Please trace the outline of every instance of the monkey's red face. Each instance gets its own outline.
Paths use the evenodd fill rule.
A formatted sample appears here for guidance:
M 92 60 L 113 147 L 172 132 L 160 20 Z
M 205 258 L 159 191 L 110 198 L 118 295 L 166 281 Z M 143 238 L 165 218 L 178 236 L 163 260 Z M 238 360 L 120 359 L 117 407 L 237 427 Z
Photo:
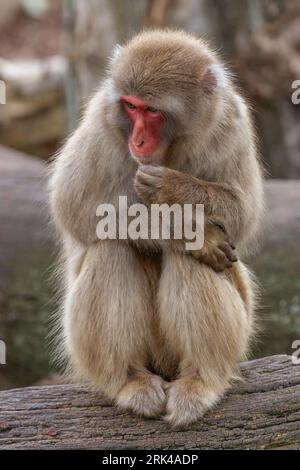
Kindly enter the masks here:
M 129 148 L 134 157 L 143 164 L 153 163 L 154 154 L 159 152 L 160 147 L 163 147 L 162 137 L 162 126 L 164 119 L 163 114 L 158 110 L 150 106 L 145 102 L 132 96 L 123 95 L 121 97 L 121 101 L 131 125 L 131 131 L 129 137 Z

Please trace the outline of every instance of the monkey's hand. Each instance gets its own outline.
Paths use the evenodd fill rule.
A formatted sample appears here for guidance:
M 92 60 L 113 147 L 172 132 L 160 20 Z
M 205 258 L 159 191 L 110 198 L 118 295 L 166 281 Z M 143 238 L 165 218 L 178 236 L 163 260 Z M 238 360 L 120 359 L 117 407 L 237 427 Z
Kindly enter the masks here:
M 199 197 L 199 182 L 195 182 L 195 178 L 189 176 L 174 170 L 162 167 L 149 166 L 140 166 L 136 174 L 134 184 L 135 190 L 140 199 L 146 204 L 161 204 L 165 203 L 169 205 L 177 203 L 181 204 L 186 203 L 193 203 L 195 196 L 195 189 L 197 193 L 197 200 Z M 189 251 L 190 255 L 201 262 L 209 266 L 217 272 L 221 272 L 228 268 L 232 267 L 232 263 L 237 261 L 235 249 L 224 229 L 212 220 L 208 220 L 205 224 L 204 243 L 203 247 L 199 250 Z M 183 250 L 185 246 L 185 239 L 180 242 L 175 240 L 176 246 Z M 197 185 L 196 189 L 193 184 Z
M 204 242 L 203 246 L 200 250 L 190 251 L 190 254 L 199 261 L 211 267 L 215 272 L 221 272 L 226 269 L 231 268 L 234 262 L 238 261 L 234 245 L 230 241 L 227 235 L 223 229 L 211 221 L 205 222 L 204 237 Z
M 165 203 L 171 205 L 174 203 L 183 203 L 186 201 L 180 200 L 183 195 L 183 191 L 186 192 L 187 186 L 191 179 L 189 176 L 174 170 L 162 166 L 142 165 L 137 170 L 134 182 L 134 188 L 139 198 L 146 204 L 163 204 Z

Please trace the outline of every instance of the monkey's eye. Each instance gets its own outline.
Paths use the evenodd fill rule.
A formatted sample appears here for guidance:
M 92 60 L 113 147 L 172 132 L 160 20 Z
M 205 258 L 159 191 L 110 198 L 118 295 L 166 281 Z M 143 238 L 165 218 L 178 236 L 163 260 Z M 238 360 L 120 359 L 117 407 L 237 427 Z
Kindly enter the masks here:
M 136 105 L 135 107 L 132 103 L 126 101 L 125 103 L 128 108 L 132 110 L 135 110 L 136 109 Z
M 147 112 L 152 113 L 158 113 L 159 111 L 159 110 L 153 107 L 149 106 L 146 108 L 146 110 Z

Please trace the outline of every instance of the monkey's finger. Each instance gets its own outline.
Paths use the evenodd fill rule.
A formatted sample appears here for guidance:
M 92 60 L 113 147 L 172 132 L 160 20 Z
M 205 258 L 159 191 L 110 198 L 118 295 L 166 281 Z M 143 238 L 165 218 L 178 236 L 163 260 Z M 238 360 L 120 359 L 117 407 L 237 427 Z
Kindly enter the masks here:
M 164 176 L 166 170 L 165 168 L 161 166 L 146 165 L 142 165 L 140 166 L 139 167 L 138 172 L 141 172 L 150 176 L 163 178 L 162 177 Z
M 142 177 L 141 175 L 136 175 L 136 176 L 134 180 L 134 187 L 136 191 L 141 190 L 141 191 L 146 190 L 153 190 L 154 187 L 152 183 L 151 185 L 150 182 Z
M 208 264 L 214 271 L 219 273 L 224 271 L 226 269 L 231 267 L 231 263 L 226 257 L 220 250 L 216 250 L 214 254 L 210 254 L 210 255 L 207 260 L 206 264 Z
M 151 181 L 161 182 L 164 174 L 165 173 L 165 169 L 166 168 L 157 166 L 157 167 L 150 165 L 141 165 L 137 171 L 137 175 L 142 175 L 146 180 Z
M 233 262 L 237 262 L 238 260 L 237 256 L 235 252 L 231 247 L 231 246 L 225 243 L 219 246 L 219 247 L 225 254 L 229 261 Z
M 222 271 L 228 268 L 231 268 L 232 266 L 232 261 L 229 259 L 228 258 L 222 250 L 218 249 L 217 249 L 215 253 L 215 255 L 217 259 L 218 268 L 221 268 Z
M 137 184 L 135 184 L 134 187 L 136 193 L 141 200 L 146 203 L 151 202 L 151 201 L 154 196 L 156 191 L 153 188 L 149 186 Z
M 192 251 L 188 251 L 188 252 L 191 256 L 197 260 L 202 260 L 203 258 L 201 251 L 202 250 L 190 250 Z
M 224 271 L 227 267 L 227 266 L 226 266 L 219 264 L 215 264 L 211 265 L 212 269 L 217 273 L 220 273 Z M 229 265 L 228 267 L 229 268 Z
M 162 180 L 161 177 L 155 176 L 150 175 L 141 171 L 138 171 L 135 178 L 136 182 L 141 183 L 147 186 L 153 186 L 157 188 L 160 188 L 162 184 Z

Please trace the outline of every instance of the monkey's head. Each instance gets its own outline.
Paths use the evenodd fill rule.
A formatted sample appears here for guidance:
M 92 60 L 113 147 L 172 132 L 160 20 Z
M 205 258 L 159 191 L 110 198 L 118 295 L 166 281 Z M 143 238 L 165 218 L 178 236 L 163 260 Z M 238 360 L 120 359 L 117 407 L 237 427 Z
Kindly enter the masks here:
M 201 41 L 183 32 L 167 31 L 152 31 L 141 33 L 123 47 L 118 46 L 112 58 L 110 71 L 111 77 L 110 83 L 113 88 L 111 95 L 117 103 L 117 122 L 126 137 L 131 155 L 141 164 L 161 164 L 167 155 L 169 147 L 174 141 L 208 126 L 209 121 L 216 110 L 217 90 L 219 85 L 224 85 L 218 82 L 225 81 L 225 74 L 214 53 Z

